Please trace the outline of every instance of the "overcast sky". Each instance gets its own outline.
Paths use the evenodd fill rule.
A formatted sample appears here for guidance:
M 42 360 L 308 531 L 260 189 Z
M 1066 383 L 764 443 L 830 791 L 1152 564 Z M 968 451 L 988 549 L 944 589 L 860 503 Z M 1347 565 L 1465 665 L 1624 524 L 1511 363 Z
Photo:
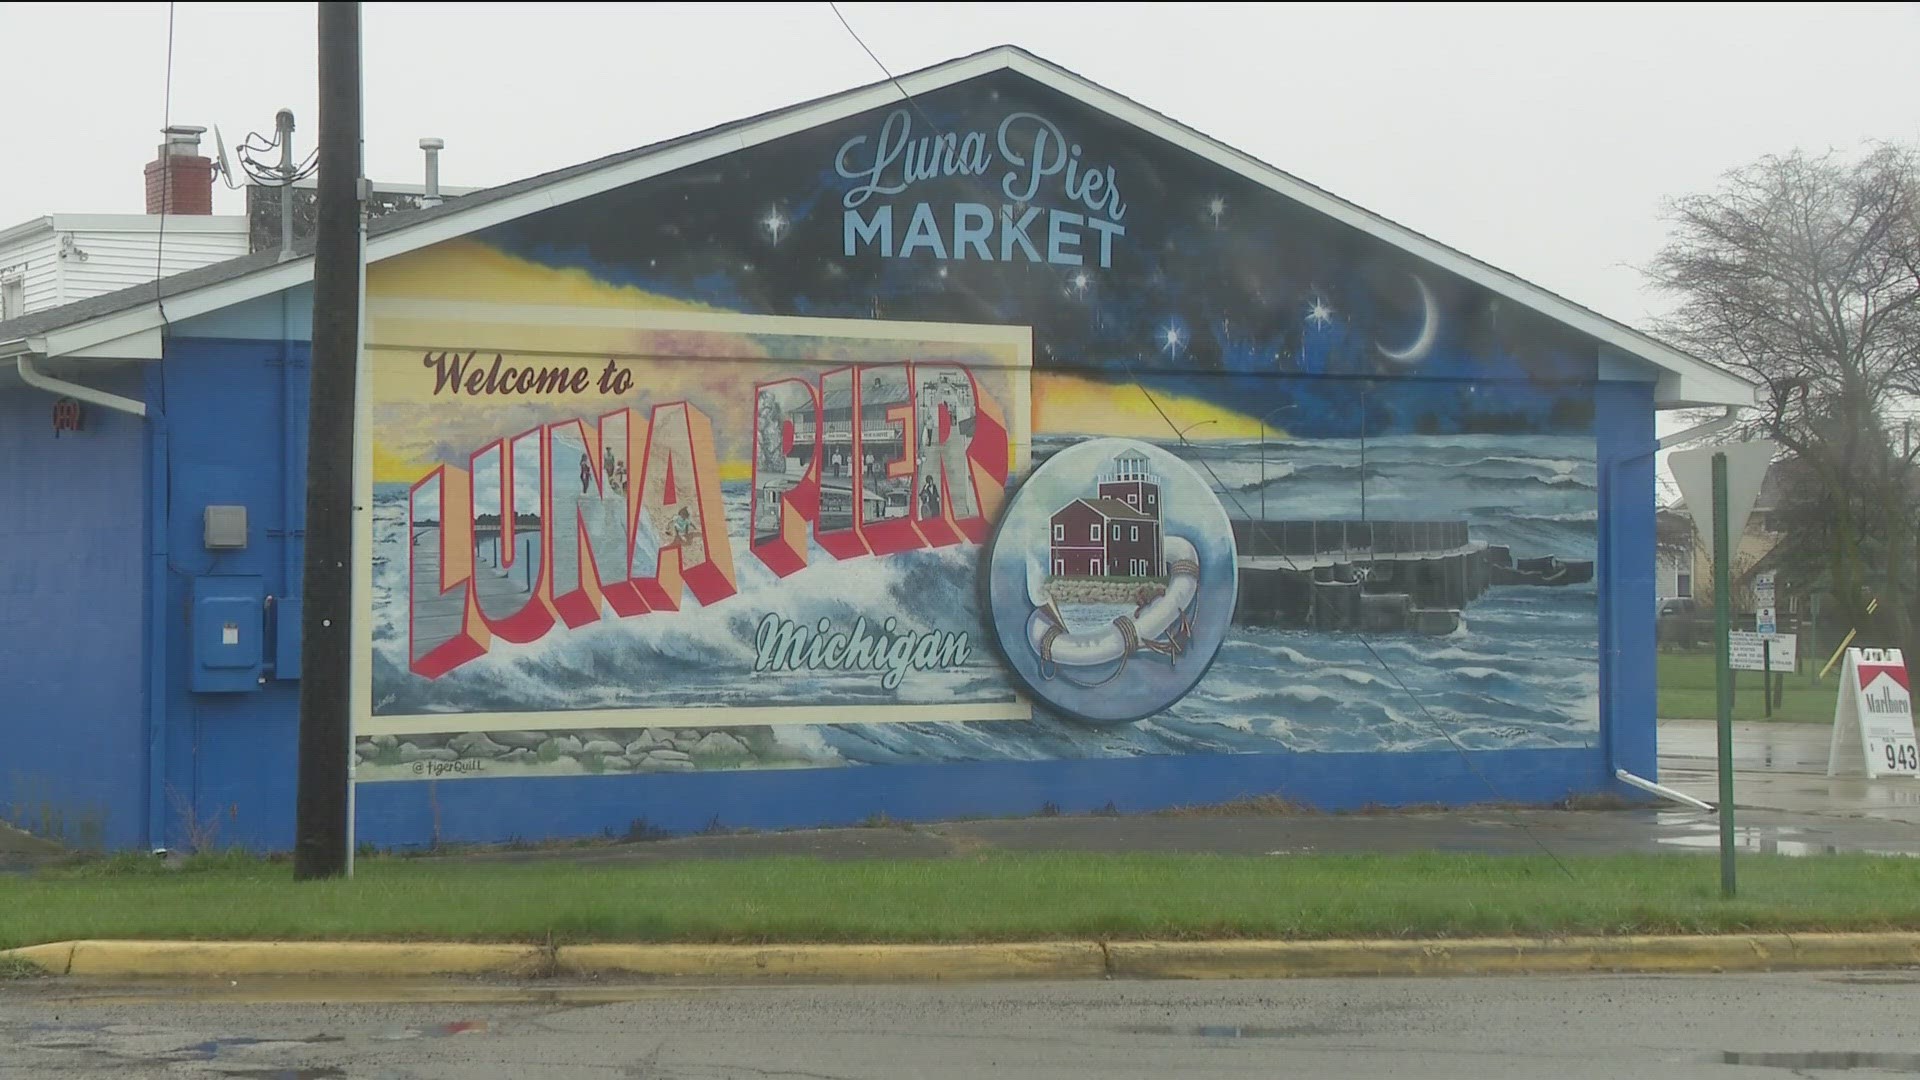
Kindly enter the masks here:
M 848 4 L 841 10 L 896 74 L 999 43 L 1015 43 L 1344 197 L 1615 317 L 1641 324 L 1661 301 L 1643 290 L 1638 272 L 1662 240 L 1661 198 L 1712 186 L 1718 173 L 1772 151 L 1855 147 L 1865 138 L 1920 140 L 1920 5 L 948 5 Z M 881 75 L 824 4 L 743 5 L 373 4 L 365 5 L 368 170 L 377 180 L 419 180 L 419 136 L 445 137 L 443 180 L 450 185 L 491 185 L 869 82 Z M 49 5 L 0 3 L 0 41 L 7 41 L 11 168 L 0 170 L 0 227 L 51 211 L 135 211 L 165 113 L 168 4 Z M 314 5 L 177 3 L 170 116 L 174 122 L 220 126 L 232 145 L 249 130 L 269 130 L 279 105 L 297 111 L 300 144 L 311 148 L 315 125 Z M 239 193 L 221 192 L 219 209 L 239 210 Z

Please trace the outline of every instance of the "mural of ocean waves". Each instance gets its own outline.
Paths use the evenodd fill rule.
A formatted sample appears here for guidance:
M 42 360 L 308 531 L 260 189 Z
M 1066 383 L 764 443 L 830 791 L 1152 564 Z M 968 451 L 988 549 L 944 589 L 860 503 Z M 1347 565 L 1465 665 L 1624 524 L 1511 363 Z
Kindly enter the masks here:
M 532 644 L 494 643 L 489 653 L 433 681 L 380 677 L 404 666 L 406 650 L 405 598 L 406 502 L 405 488 L 383 488 L 376 493 L 374 532 L 375 685 L 400 688 L 375 699 L 374 712 L 380 715 L 462 712 L 638 708 L 694 702 L 711 707 L 833 703 L 842 705 L 1008 701 L 1013 697 L 980 614 L 976 583 L 978 548 L 962 546 L 837 562 L 815 545 L 810 566 L 783 581 L 736 544 L 737 594 L 707 609 L 688 596 L 680 612 L 604 619 L 573 629 L 557 628 Z M 966 632 L 971 652 L 966 663 L 953 669 L 909 672 L 895 691 L 883 687 L 876 671 L 754 672 L 759 619 L 771 613 L 812 628 L 823 619 L 844 633 L 863 617 L 873 637 L 892 619 L 897 632 Z M 726 483 L 722 489 L 730 528 L 743 537 L 749 508 L 746 483 Z
M 1598 668 L 1594 586 L 1498 586 L 1466 607 L 1459 630 L 1445 636 L 1334 633 L 1235 625 L 1195 691 L 1164 712 L 1134 724 L 1096 729 L 1037 709 L 1031 722 L 784 724 L 771 729 L 788 765 L 888 764 L 1210 753 L 1306 752 L 1587 747 L 1598 740 Z M 810 567 L 782 582 L 736 543 L 740 593 L 708 610 L 690 600 L 678 615 L 604 620 L 527 645 L 508 645 L 435 681 L 380 679 L 375 685 L 411 687 L 374 702 L 380 715 L 489 711 L 506 701 L 555 711 L 551 727 L 566 729 L 565 710 L 673 705 L 871 704 L 1008 700 L 1012 690 L 991 632 L 982 622 L 977 547 L 959 547 L 837 562 L 816 549 Z M 1590 437 L 1508 436 L 1391 437 L 1367 442 L 1366 518 L 1468 521 L 1472 540 L 1509 545 L 1517 557 L 1593 558 L 1596 522 Z M 769 610 L 811 624 L 825 617 L 844 630 L 856 619 L 901 618 L 903 630 L 923 630 L 911 612 L 970 635 L 972 655 L 960 669 L 911 672 L 896 691 L 885 690 L 875 672 L 800 672 L 753 677 L 755 621 Z M 1294 440 L 1267 446 L 1269 520 L 1335 520 L 1361 517 L 1358 440 Z M 375 497 L 375 669 L 405 664 L 405 604 L 386 602 L 404 584 L 406 489 L 382 488 Z M 1216 489 L 1233 517 L 1258 515 L 1260 447 L 1247 443 L 1177 448 Z M 748 510 L 745 484 L 723 485 L 730 528 L 743 537 Z M 1036 458 L 1078 440 L 1037 440 Z
M 1363 450 L 1359 439 L 1306 439 L 1200 444 L 1182 447 L 1166 443 L 1206 477 L 1232 518 L 1279 520 L 1465 520 L 1472 540 L 1510 546 L 1516 557 L 1556 556 L 1590 560 L 1595 552 L 1596 474 L 1592 437 L 1545 435 L 1402 436 L 1367 439 Z M 1058 449 L 1062 441 L 1038 440 L 1036 456 Z
M 1037 712 L 1031 723 L 852 725 L 821 730 L 822 741 L 847 761 L 873 764 L 937 761 L 1072 758 L 1188 753 L 1354 752 L 1589 747 L 1598 739 L 1598 672 L 1591 589 L 1546 590 L 1499 587 L 1471 609 L 1463 629 L 1439 640 L 1389 635 L 1368 637 L 1236 627 L 1196 690 L 1166 712 L 1128 727 L 1093 729 Z

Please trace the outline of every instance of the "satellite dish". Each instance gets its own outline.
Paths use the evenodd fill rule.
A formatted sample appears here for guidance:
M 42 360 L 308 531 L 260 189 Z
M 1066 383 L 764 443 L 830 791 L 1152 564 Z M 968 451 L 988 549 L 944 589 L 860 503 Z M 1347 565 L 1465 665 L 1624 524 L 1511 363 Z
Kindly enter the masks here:
M 235 189 L 239 186 L 234 179 L 232 166 L 219 127 L 215 125 L 214 130 L 217 152 L 217 171 L 222 177 L 224 182 L 229 189 Z

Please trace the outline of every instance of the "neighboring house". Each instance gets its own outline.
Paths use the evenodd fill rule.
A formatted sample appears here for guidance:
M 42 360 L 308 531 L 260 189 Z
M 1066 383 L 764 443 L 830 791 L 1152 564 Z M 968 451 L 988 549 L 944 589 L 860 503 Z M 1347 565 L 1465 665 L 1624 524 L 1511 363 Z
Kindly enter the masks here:
M 1691 520 L 1682 509 L 1663 508 L 1656 511 L 1656 530 L 1658 538 L 1656 561 L 1656 596 L 1661 599 L 1692 597 L 1697 543 L 1693 533 Z
M 13 318 L 104 294 L 248 253 L 246 220 L 239 216 L 169 216 L 164 219 L 154 214 L 49 214 L 0 231 L 0 318 Z
M 1785 485 L 1783 463 L 1777 461 L 1768 471 L 1744 528 L 1737 540 L 1729 539 L 1734 548 L 1730 570 L 1733 589 L 1730 599 L 1735 613 L 1751 613 L 1755 607 L 1751 578 L 1761 562 L 1781 540 L 1783 534 L 1776 530 L 1775 513 L 1783 498 Z M 1669 515 L 1688 524 L 1692 547 L 1690 556 L 1663 555 L 1659 561 L 1659 596 L 1711 596 L 1714 569 L 1712 548 L 1702 540 L 1700 532 L 1691 528 L 1692 520 L 1683 500 L 1676 500 L 1673 505 L 1659 512 L 1662 519 Z
M 0 230 L 0 319 L 13 319 L 248 254 L 246 218 L 211 214 L 213 162 L 199 154 L 200 127 L 169 127 L 155 161 L 147 165 L 145 214 L 49 214 Z
M 145 213 L 47 214 L 0 230 L 0 322 L 217 263 L 280 244 L 279 188 L 248 185 L 245 214 L 214 214 L 212 207 L 216 163 L 201 154 L 202 127 L 178 126 L 168 128 L 155 160 L 145 165 Z M 370 217 L 433 205 L 423 185 L 379 183 L 373 186 Z M 294 232 L 296 241 L 309 237 L 313 222 L 313 180 L 296 183 Z M 441 201 L 471 193 L 469 188 L 436 188 Z

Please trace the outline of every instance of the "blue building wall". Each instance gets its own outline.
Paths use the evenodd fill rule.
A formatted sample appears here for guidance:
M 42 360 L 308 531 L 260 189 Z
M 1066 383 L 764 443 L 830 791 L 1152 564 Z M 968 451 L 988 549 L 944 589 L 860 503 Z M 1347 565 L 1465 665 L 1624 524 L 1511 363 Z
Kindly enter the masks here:
M 309 288 L 237 306 L 185 324 L 168 340 L 166 360 L 156 375 L 155 397 L 164 402 L 164 454 L 154 464 L 164 486 L 158 494 L 162 540 L 170 553 L 162 587 L 166 611 L 187 613 L 196 577 L 258 574 L 262 590 L 277 605 L 300 592 L 310 316 Z M 154 764 L 167 790 L 180 796 L 151 810 L 161 816 L 166 844 L 235 844 L 278 849 L 292 845 L 299 683 L 276 677 L 272 609 L 263 606 L 258 628 L 268 645 L 265 681 L 241 693 L 195 693 L 190 689 L 193 664 L 190 626 L 165 638 L 166 737 Z M 203 512 L 208 505 L 241 505 L 247 510 L 249 540 L 244 551 L 210 552 L 203 543 Z
M 1655 595 L 1655 453 L 1657 442 L 1652 382 L 1602 382 L 1598 387 L 1595 422 L 1600 523 L 1597 571 L 1603 718 L 1601 733 L 1607 779 L 1619 768 L 1652 780 L 1657 774 Z M 1638 793 L 1612 780 L 1621 795 L 1638 798 Z
M 269 676 L 255 690 L 230 695 L 191 692 L 190 600 L 196 576 L 253 574 L 274 598 L 298 594 L 308 352 L 300 297 L 259 302 L 205 324 L 235 336 L 173 335 L 163 365 L 96 384 L 152 402 L 149 421 L 93 410 L 85 437 L 52 439 L 41 395 L 0 396 L 0 450 L 14 466 L 0 472 L 7 505 L 59 508 L 57 513 L 11 514 L 0 527 L 11 553 L 0 637 L 10 695 L 0 735 L 22 751 L 0 769 L 0 803 L 13 821 L 75 841 L 110 845 L 231 843 L 278 850 L 292 844 L 298 683 Z M 1556 800 L 1574 792 L 1616 790 L 1612 768 L 1654 772 L 1652 384 L 1609 381 L 1595 387 L 1595 424 L 1601 473 L 1600 555 L 1602 722 L 1599 746 L 1574 749 L 1452 753 L 1220 755 L 699 774 L 387 783 L 360 788 L 359 839 L 384 846 L 625 832 L 637 820 L 668 830 L 694 830 L 718 819 L 728 825 L 768 827 L 847 823 L 881 812 L 901 820 L 1035 812 L 1050 802 L 1071 813 L 1111 806 L 1127 811 L 1273 792 L 1327 809 L 1395 803 Z M 247 549 L 221 554 L 204 550 L 201 515 L 213 503 L 246 506 L 250 525 Z M 163 673 L 159 744 L 148 754 L 147 662 Z M 160 588 L 147 596 L 148 567 Z
M 1071 813 L 1112 806 L 1127 812 L 1274 792 L 1326 809 L 1432 802 L 1553 801 L 1575 792 L 1618 791 L 1610 772 L 1618 765 L 1646 775 L 1653 769 L 1652 532 L 1653 415 L 1650 384 L 1611 382 L 1595 386 L 1597 457 L 1603 464 L 1600 553 L 1602 724 L 1599 744 L 1589 748 L 1453 753 L 1207 755 L 753 772 L 387 783 L 360 787 L 359 840 L 383 846 L 624 833 L 637 821 L 672 830 L 693 830 L 717 819 L 730 826 L 777 827 L 855 822 L 879 812 L 903 820 L 1037 812 L 1047 802 Z M 286 453 L 284 418 L 305 416 L 307 344 L 303 341 L 180 336 L 172 340 L 156 396 L 164 401 L 167 566 L 164 609 L 184 613 L 196 574 L 257 573 L 274 596 L 297 592 L 298 519 L 304 463 Z M 184 627 L 167 657 L 164 785 L 189 797 L 191 816 L 172 805 L 165 815 L 167 843 L 201 840 L 277 849 L 292 844 L 298 683 L 270 678 L 256 691 L 227 695 L 193 694 Z M 245 505 L 252 528 L 246 551 L 215 555 L 201 549 L 201 511 L 214 502 Z M 291 502 L 282 482 L 295 480 Z M 245 329 L 228 317 L 228 332 Z
M 670 775 L 384 783 L 360 786 L 358 836 L 380 846 L 626 833 L 637 822 L 673 831 L 696 830 L 716 820 L 728 826 L 775 827 L 853 823 L 879 813 L 901 820 L 930 820 L 959 815 L 1031 815 L 1050 803 L 1069 813 L 1113 807 L 1124 812 L 1274 793 L 1325 810 L 1426 803 L 1553 802 L 1576 793 L 1611 793 L 1638 800 L 1641 795 L 1611 778 L 1616 766 L 1650 777 L 1655 757 L 1653 606 L 1653 386 L 1646 382 L 1605 382 L 1595 386 L 1597 457 L 1613 478 L 1603 482 L 1600 507 L 1601 729 L 1597 745 L 1581 749 L 1355 754 L 1309 753 L 1204 755 Z
M 83 433 L 54 436 L 51 419 L 53 395 L 20 386 L 0 397 L 0 550 L 6 553 L 0 568 L 0 710 L 0 812 L 17 825 L 79 845 L 125 847 L 145 840 L 145 624 L 145 425 L 136 417 L 88 405 Z M 124 396 L 141 397 L 140 372 L 127 367 L 111 374 L 88 372 L 87 383 Z

